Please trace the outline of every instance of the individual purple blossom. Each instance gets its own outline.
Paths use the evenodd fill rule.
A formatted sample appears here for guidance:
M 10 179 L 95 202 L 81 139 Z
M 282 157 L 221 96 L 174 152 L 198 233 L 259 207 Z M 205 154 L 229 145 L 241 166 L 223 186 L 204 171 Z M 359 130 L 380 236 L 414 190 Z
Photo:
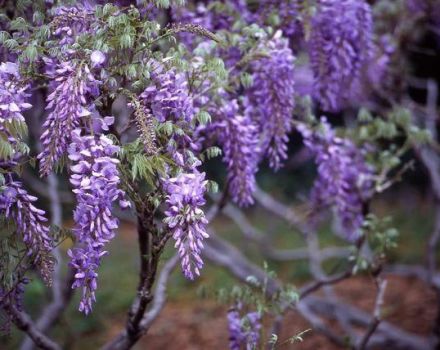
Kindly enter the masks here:
M 247 115 L 240 115 L 239 106 L 236 100 L 228 100 L 218 111 L 218 120 L 209 128 L 213 128 L 217 131 L 218 137 L 218 141 L 223 151 L 224 156 L 223 159 L 227 166 L 228 189 L 234 202 L 241 206 L 247 206 L 253 204 L 253 196 L 256 186 L 256 181 L 255 177 L 258 170 L 259 152 L 258 128 Z
M 230 350 L 240 350 L 244 347 L 248 350 L 256 349 L 260 338 L 261 320 L 260 314 L 256 312 L 250 312 L 243 316 L 240 315 L 241 306 L 240 304 L 235 307 L 230 309 L 228 313 L 229 342 L 229 346 Z
M 73 231 L 76 237 L 78 247 L 68 251 L 71 258 L 71 266 L 76 269 L 75 279 L 72 288 L 82 288 L 83 292 L 79 309 L 87 314 L 91 312 L 92 304 L 95 300 L 95 292 L 97 285 L 97 271 L 101 258 L 106 252 L 103 247 L 115 236 L 115 231 L 118 227 L 118 220 L 112 214 L 113 203 L 119 201 L 119 205 L 124 208 L 130 204 L 124 200 L 124 192 L 118 188 L 120 183 L 119 173 L 117 167 L 119 162 L 114 155 L 119 151 L 119 147 L 114 145 L 112 141 L 104 135 L 82 135 L 81 130 L 76 128 L 73 133 L 73 138 L 68 150 L 69 158 L 73 163 L 70 169 L 72 173 L 70 179 L 77 202 L 77 206 L 74 212 L 75 227 Z
M 38 156 L 40 163 L 40 171 L 41 175 L 48 175 L 53 168 L 56 162 L 66 153 L 69 143 L 71 142 L 73 130 L 80 125 L 81 118 L 89 115 L 91 113 L 86 109 L 90 103 L 88 100 L 90 95 L 96 94 L 98 81 L 92 75 L 87 65 L 83 64 L 79 65 L 73 64 L 69 62 L 61 62 L 57 67 L 54 73 L 54 78 L 53 90 L 46 99 L 48 103 L 46 109 L 51 110 L 43 125 L 44 131 L 40 138 L 42 144 L 43 150 Z
M 28 255 L 32 257 L 34 264 L 40 268 L 43 277 L 49 284 L 52 266 L 47 265 L 47 259 L 45 259 L 51 251 L 53 247 L 53 241 L 49 234 L 49 229 L 45 211 L 37 208 L 34 204 L 37 198 L 28 194 L 21 182 L 13 180 L 12 174 L 7 174 L 5 178 L 5 183 L 0 189 L 0 213 L 15 224 L 16 234 L 20 235 L 27 249 Z
M 206 189 L 205 173 L 200 173 L 194 168 L 192 173 L 181 173 L 175 177 L 167 179 L 163 181 L 163 187 L 166 194 L 166 201 L 167 207 L 164 221 L 172 232 L 176 247 L 180 256 L 182 269 L 185 276 L 191 280 L 200 275 L 200 271 L 203 266 L 203 261 L 201 257 L 201 252 L 203 248 L 203 240 L 209 237 L 206 228 L 207 220 L 201 207 L 205 204 L 204 196 Z
M 314 96 L 320 103 L 323 109 L 327 111 L 338 111 L 348 103 L 352 95 L 352 83 L 359 79 L 362 70 L 370 58 L 372 49 L 372 18 L 370 5 L 362 0 L 319 0 L 318 9 L 312 20 L 309 47 L 310 60 L 315 79 Z
M 90 58 L 92 63 L 92 66 L 95 67 L 99 67 L 103 65 L 106 60 L 106 57 L 104 53 L 98 50 L 94 50 L 91 54 Z
M 0 133 L 4 135 L 10 144 L 16 144 L 18 141 L 15 135 L 10 130 L 11 124 L 15 122 L 23 123 L 25 120 L 22 112 L 32 107 L 32 105 L 26 102 L 29 96 L 26 92 L 28 85 L 21 82 L 17 64 L 12 62 L 5 62 L 0 64 Z
M 262 137 L 262 143 L 261 150 L 269 159 L 270 166 L 276 170 L 280 168 L 283 160 L 287 159 L 287 151 L 288 135 L 292 128 L 291 124 L 293 115 L 294 103 L 294 57 L 287 40 L 281 37 L 281 32 L 278 32 L 273 39 L 267 42 L 263 48 L 268 57 L 257 60 L 253 63 L 253 85 L 246 93 L 245 105 L 247 114 L 258 123 Z
M 324 117 L 321 122 L 321 130 L 315 132 L 305 127 L 300 127 L 299 130 L 303 136 L 305 145 L 315 154 L 315 160 L 317 164 L 318 176 L 314 184 L 311 194 L 311 202 L 315 211 L 321 211 L 328 207 L 334 207 L 338 216 L 344 233 L 349 240 L 355 240 L 361 235 L 360 230 L 364 220 L 364 203 L 372 196 L 374 169 L 366 163 L 364 153 L 350 139 L 338 137 Z

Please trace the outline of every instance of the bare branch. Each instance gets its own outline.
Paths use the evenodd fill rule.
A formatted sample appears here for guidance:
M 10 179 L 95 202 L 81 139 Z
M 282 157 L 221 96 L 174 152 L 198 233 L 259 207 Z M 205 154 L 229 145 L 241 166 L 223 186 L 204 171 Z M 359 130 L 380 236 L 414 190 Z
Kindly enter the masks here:
M 365 350 L 369 340 L 379 325 L 382 319 L 381 313 L 381 309 L 384 303 L 384 296 L 387 283 L 386 279 L 379 282 L 378 291 L 375 303 L 373 318 L 371 321 L 365 334 L 361 339 L 358 348 L 360 350 Z
M 5 306 L 8 313 L 12 315 L 13 322 L 16 326 L 19 329 L 27 334 L 39 348 L 49 350 L 59 350 L 62 348 L 48 337 L 36 328 L 35 324 L 30 317 L 30 316 L 23 312 L 19 312 L 16 308 L 10 305 Z
M 437 273 L 431 277 L 428 271 L 428 269 L 423 266 L 419 265 L 413 265 L 398 264 L 394 265 L 384 266 L 384 274 L 404 276 L 417 278 L 423 281 L 428 284 L 433 283 L 437 289 L 440 289 L 440 273 Z
M 263 191 L 257 186 L 254 196 L 257 201 L 267 210 L 273 214 L 285 220 L 294 227 L 298 229 L 302 235 L 306 235 L 309 230 L 306 224 L 304 224 L 297 214 L 293 210 L 287 206 L 276 200 L 271 196 L 267 193 Z
M 149 311 L 147 312 L 141 322 L 141 327 L 144 329 L 148 329 L 164 307 L 166 300 L 166 293 L 167 283 L 171 274 L 174 270 L 179 262 L 179 257 L 176 253 L 171 259 L 167 261 L 167 262 L 162 269 L 158 279 L 154 294 L 153 304 Z
M 345 272 L 332 276 L 320 279 L 300 289 L 300 298 L 302 299 L 309 295 L 310 294 L 315 292 L 319 290 L 321 287 L 336 284 L 348 278 L 352 275 L 351 271 L 345 271 Z
M 162 269 L 156 284 L 152 306 L 148 312 L 143 317 L 140 323 L 139 328 L 141 335 L 145 333 L 159 314 L 164 306 L 166 301 L 166 291 L 168 279 L 175 268 L 179 260 L 177 253 L 169 260 L 167 262 Z M 111 341 L 103 346 L 102 350 L 117 349 L 129 349 L 132 345 L 129 334 L 125 328 L 122 332 Z
M 255 242 L 264 256 L 273 260 L 284 261 L 307 259 L 309 258 L 309 253 L 306 248 L 290 249 L 276 249 L 272 247 L 268 241 L 267 236 L 257 228 L 252 225 L 240 209 L 229 204 L 223 209 L 223 213 L 234 221 L 246 238 Z M 345 247 L 327 247 L 319 251 L 319 254 L 322 260 L 339 257 L 340 258 L 347 258 L 350 254 L 350 249 Z

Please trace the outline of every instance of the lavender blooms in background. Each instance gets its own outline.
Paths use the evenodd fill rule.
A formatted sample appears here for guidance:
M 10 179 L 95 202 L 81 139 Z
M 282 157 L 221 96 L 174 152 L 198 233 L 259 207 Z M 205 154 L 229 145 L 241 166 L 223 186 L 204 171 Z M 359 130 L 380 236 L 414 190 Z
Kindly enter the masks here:
M 360 79 L 362 70 L 369 61 L 372 53 L 372 18 L 370 6 L 364 0 L 320 0 L 318 6 L 318 12 L 313 18 L 311 35 L 309 43 L 309 52 L 311 64 L 315 78 L 314 96 L 320 103 L 323 109 L 327 111 L 338 111 L 346 105 L 352 96 L 353 83 Z
M 77 247 L 68 252 L 71 259 L 71 266 L 76 269 L 75 279 L 72 288 L 82 288 L 83 292 L 79 310 L 87 314 L 91 312 L 92 304 L 95 300 L 95 291 L 97 287 L 97 279 L 98 275 L 96 271 L 100 264 L 101 257 L 106 254 L 104 247 L 114 236 L 119 223 L 112 213 L 112 203 L 119 201 L 119 205 L 124 209 L 130 204 L 124 200 L 124 192 L 118 188 L 120 181 L 117 166 L 119 162 L 114 155 L 120 150 L 110 139 L 103 135 L 82 135 L 80 129 L 76 129 L 72 134 L 73 138 L 72 143 L 69 147 L 69 159 L 74 163 L 71 167 L 72 173 L 70 179 L 77 202 L 77 206 L 74 212 L 75 227 L 74 231 L 77 241 Z
M 311 193 L 312 206 L 315 212 L 321 211 L 325 208 L 332 207 L 336 210 L 344 235 L 348 240 L 353 241 L 357 239 L 361 233 L 360 230 L 364 220 L 363 205 L 372 195 L 374 173 L 372 167 L 367 164 L 362 150 L 357 147 L 348 139 L 338 137 L 325 118 L 321 118 L 321 130 L 314 132 L 304 127 L 298 127 L 303 136 L 305 145 L 315 154 L 315 158 L 318 168 L 318 175 Z
M 283 162 L 287 157 L 287 151 L 288 135 L 291 130 L 291 123 L 293 115 L 294 103 L 294 56 L 288 45 L 288 40 L 281 38 L 281 32 L 277 32 L 274 38 L 268 42 L 262 49 L 267 52 L 268 57 L 257 60 L 253 64 L 253 85 L 246 93 L 245 105 L 246 109 L 245 113 L 259 125 L 260 131 L 262 138 L 261 152 L 268 157 L 270 166 L 276 170 L 280 168 Z
M 184 275 L 191 280 L 200 275 L 200 271 L 203 266 L 203 262 L 201 258 L 201 252 L 203 248 L 203 240 L 209 237 L 206 231 L 206 225 L 208 222 L 201 207 L 205 204 L 204 196 L 206 189 L 205 173 L 201 173 L 194 169 L 192 173 L 182 173 L 172 178 L 167 179 L 163 181 L 163 187 L 166 194 L 166 201 L 167 207 L 164 221 L 172 232 L 175 242 L 175 246 L 178 250 L 181 260 L 181 264 Z
M 0 64 L 0 134 L 3 134 L 9 143 L 13 145 L 17 143 L 18 141 L 16 137 L 10 130 L 11 123 L 16 122 L 26 122 L 22 113 L 33 106 L 25 101 L 30 96 L 26 92 L 28 86 L 20 83 L 20 78 L 18 70 L 18 64 L 10 62 L 5 62 Z
M 256 349 L 260 338 L 261 320 L 259 313 L 253 312 L 248 313 L 242 317 L 240 316 L 241 305 L 238 305 L 228 311 L 228 325 L 230 337 L 229 338 L 229 346 L 230 350 L 239 350 L 244 348 L 247 350 L 251 350 Z
M 275 14 L 278 16 L 277 21 L 278 19 L 277 27 L 282 29 L 284 36 L 289 37 L 293 37 L 301 33 L 301 24 L 298 18 L 300 10 L 300 4 L 303 0 L 261 0 L 258 7 L 257 12 L 257 18 L 263 23 L 268 21 L 269 17 Z
M 43 125 L 44 131 L 40 138 L 44 150 L 37 156 L 40 161 L 40 175 L 47 175 L 51 172 L 56 162 L 66 153 L 69 143 L 71 142 L 73 130 L 79 126 L 82 117 L 89 115 L 87 109 L 89 95 L 93 95 L 97 93 L 97 87 L 98 81 L 94 78 L 86 64 L 76 65 L 69 62 L 61 62 L 57 67 L 53 79 L 55 80 L 54 89 L 47 98 L 48 103 L 46 108 L 51 111 Z
M 249 23 L 253 16 L 247 8 L 246 1 L 244 0 L 226 0 L 221 3 L 222 7 L 220 10 L 217 5 L 215 6 L 211 6 L 202 2 L 196 2 L 192 8 L 186 7 L 174 7 L 172 10 L 172 16 L 175 23 L 198 25 L 213 32 L 217 32 L 221 30 L 228 30 L 233 26 L 235 18 L 240 13 L 240 18 L 245 20 Z M 180 35 L 181 41 L 189 47 L 194 47 L 198 39 L 204 40 L 206 39 L 198 37 L 191 33 L 181 33 Z
M 224 155 L 223 159 L 227 166 L 228 190 L 234 202 L 241 206 L 247 206 L 253 204 L 254 201 L 252 195 L 255 190 L 256 182 L 255 177 L 258 170 L 259 152 L 258 128 L 253 123 L 247 115 L 240 115 L 239 106 L 236 100 L 230 100 L 226 99 L 227 102 L 217 111 L 219 121 L 214 124 L 213 129 L 217 131 L 219 142 L 223 150 Z

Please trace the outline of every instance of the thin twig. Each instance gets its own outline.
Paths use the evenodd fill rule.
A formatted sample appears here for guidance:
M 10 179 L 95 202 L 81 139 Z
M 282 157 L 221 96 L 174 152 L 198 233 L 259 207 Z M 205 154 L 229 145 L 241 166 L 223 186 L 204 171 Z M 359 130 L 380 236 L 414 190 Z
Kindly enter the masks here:
M 361 339 L 357 350 L 362 350 L 366 349 L 366 347 L 371 337 L 376 330 L 382 320 L 381 310 L 384 303 L 384 297 L 385 291 L 387 284 L 387 280 L 381 280 L 378 284 L 378 290 L 374 310 L 373 317 L 364 336 Z

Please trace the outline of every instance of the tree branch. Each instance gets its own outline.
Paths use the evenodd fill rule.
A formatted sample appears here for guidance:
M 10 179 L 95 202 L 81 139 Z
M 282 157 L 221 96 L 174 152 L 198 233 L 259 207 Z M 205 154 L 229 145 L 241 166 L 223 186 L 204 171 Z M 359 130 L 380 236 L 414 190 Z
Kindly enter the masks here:
M 166 290 L 169 277 L 177 265 L 179 258 L 177 254 L 167 261 L 167 262 L 162 269 L 156 284 L 152 306 L 148 312 L 143 317 L 139 325 L 139 330 L 143 335 L 148 330 L 153 322 L 157 317 L 164 306 L 166 301 Z M 103 350 L 117 349 L 127 349 L 132 346 L 131 339 L 127 329 L 125 329 L 112 340 L 102 347 Z
M 366 349 L 367 344 L 369 340 L 379 325 L 382 319 L 381 313 L 381 309 L 384 303 L 384 296 L 387 283 L 386 279 L 379 282 L 378 291 L 375 303 L 373 318 L 371 321 L 365 334 L 361 339 L 358 348 L 360 350 Z
M 10 305 L 5 306 L 5 308 L 10 315 L 11 313 L 13 322 L 17 328 L 26 333 L 39 348 L 47 350 L 61 350 L 60 346 L 36 328 L 35 324 L 30 317 L 30 316 L 23 312 L 19 312 L 16 308 Z

